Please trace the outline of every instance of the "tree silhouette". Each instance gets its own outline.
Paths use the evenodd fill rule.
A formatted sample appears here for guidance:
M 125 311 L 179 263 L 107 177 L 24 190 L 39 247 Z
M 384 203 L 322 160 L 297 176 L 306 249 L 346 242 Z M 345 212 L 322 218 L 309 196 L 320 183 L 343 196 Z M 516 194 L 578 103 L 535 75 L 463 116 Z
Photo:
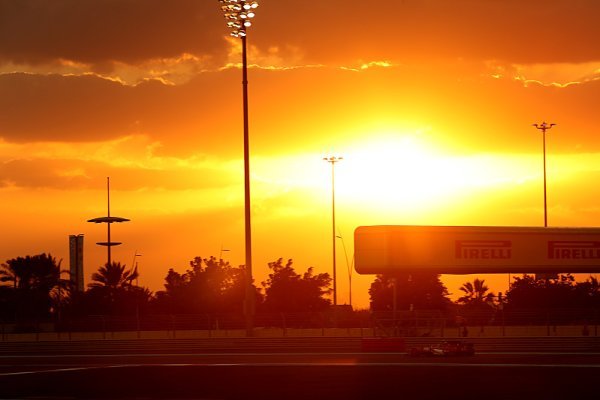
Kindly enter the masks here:
M 113 315 L 133 315 L 137 313 L 146 313 L 152 294 L 147 288 L 137 286 L 132 283 L 139 275 L 136 269 L 126 269 L 125 265 L 118 262 L 112 262 L 101 267 L 92 276 L 92 281 L 88 286 L 88 290 L 83 293 L 73 293 L 68 306 L 69 314 L 78 316 L 94 314 Z
M 596 277 L 590 276 L 586 281 L 577 283 L 574 290 L 575 290 L 578 305 L 583 308 L 600 308 L 600 283 Z
M 573 275 L 568 274 L 564 274 L 555 279 L 537 279 L 530 275 L 523 275 L 523 277 L 515 277 L 506 294 L 507 310 L 547 310 L 565 308 L 578 308 L 585 307 L 586 297 L 594 297 L 594 285 L 591 281 L 587 284 L 580 283 L 576 286 Z
M 87 286 L 90 288 L 108 288 L 114 290 L 128 288 L 132 286 L 132 282 L 138 277 L 137 269 L 133 270 L 125 270 L 126 266 L 122 265 L 118 262 L 113 262 L 110 264 L 106 264 L 98 269 L 99 270 L 92 275 L 92 282 Z
M 322 297 L 330 293 L 329 287 L 331 282 L 329 274 L 325 273 L 314 275 L 312 267 L 309 267 L 305 273 L 301 275 L 297 273 L 292 266 L 293 262 L 290 258 L 284 266 L 282 257 L 276 261 L 268 264 L 269 268 L 272 272 L 269 276 L 268 280 L 262 283 L 265 290 L 264 310 L 271 312 L 311 312 L 322 311 L 329 307 L 331 301 Z
M 493 302 L 494 298 L 494 294 L 489 291 L 489 287 L 485 283 L 484 279 L 475 278 L 473 282 L 467 282 L 462 285 L 459 290 L 460 290 L 466 294 L 457 300 L 457 303 L 461 304 L 470 305 L 478 305 L 487 304 Z
M 459 289 L 465 294 L 456 301 L 459 306 L 458 310 L 465 323 L 481 325 L 488 323 L 493 318 L 496 311 L 494 303 L 494 295 L 486 284 L 484 279 L 475 278 L 472 282 L 465 282 Z
M 0 266 L 0 281 L 9 284 L 11 291 L 3 290 L 5 296 L 10 296 L 12 305 L 12 311 L 16 318 L 46 318 L 50 316 L 57 304 L 56 292 L 60 289 L 66 290 L 68 286 L 68 280 L 62 280 L 60 276 L 61 272 L 60 267 L 61 261 L 57 260 L 49 254 L 42 253 L 38 255 L 13 258 Z
M 393 310 L 394 296 L 394 283 L 396 286 L 396 304 L 397 310 L 410 310 L 412 305 L 412 309 L 429 310 L 443 310 L 447 308 L 450 302 L 447 289 L 440 280 L 440 274 L 425 272 L 418 272 L 410 274 L 404 273 L 384 274 L 376 275 L 375 281 L 371 285 L 369 290 L 370 298 L 370 307 L 372 311 L 389 311 Z
M 183 274 L 176 272 L 172 267 L 165 278 L 164 291 L 157 292 L 154 307 L 160 313 L 225 313 L 234 312 L 238 313 L 242 311 L 245 297 L 245 268 L 241 266 L 236 268 L 231 266 L 229 262 L 211 257 L 206 260 L 196 256 L 190 263 L 190 268 Z M 255 289 L 257 304 L 261 301 L 260 293 Z

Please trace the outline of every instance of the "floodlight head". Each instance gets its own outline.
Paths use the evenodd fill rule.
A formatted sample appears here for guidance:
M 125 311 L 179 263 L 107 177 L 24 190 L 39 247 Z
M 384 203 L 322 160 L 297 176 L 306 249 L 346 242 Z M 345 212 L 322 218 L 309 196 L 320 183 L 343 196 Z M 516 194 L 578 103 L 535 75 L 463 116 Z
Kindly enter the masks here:
M 255 13 L 254 11 L 258 6 L 258 1 L 242 0 L 218 0 L 222 4 L 221 8 L 227 21 L 228 21 L 227 25 L 231 30 L 231 36 L 236 37 L 242 37 L 246 36 L 246 28 L 250 27 L 252 24 L 249 20 L 255 17 Z
M 325 157 L 322 159 L 328 162 L 333 164 L 341 160 L 343 160 L 343 157 L 339 156 L 328 156 L 330 157 Z
M 555 123 L 548 123 L 544 121 L 540 124 L 533 124 L 533 126 L 540 130 L 544 131 L 544 132 L 549 129 L 556 125 Z

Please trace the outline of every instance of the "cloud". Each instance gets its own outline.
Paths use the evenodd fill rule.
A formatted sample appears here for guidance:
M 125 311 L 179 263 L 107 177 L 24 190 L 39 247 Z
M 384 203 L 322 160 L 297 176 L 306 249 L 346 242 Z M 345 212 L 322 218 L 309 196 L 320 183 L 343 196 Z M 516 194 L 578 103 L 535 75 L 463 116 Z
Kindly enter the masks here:
M 10 142 L 89 142 L 109 140 L 134 134 L 145 133 L 159 137 L 183 138 L 202 145 L 204 154 L 215 150 L 232 148 L 224 140 L 213 133 L 223 129 L 227 132 L 228 120 L 228 109 L 222 107 L 234 93 L 232 86 L 236 81 L 228 71 L 223 72 L 202 74 L 188 84 L 175 87 L 156 80 L 145 81 L 133 87 L 95 75 L 73 76 L 25 74 L 21 73 L 0 75 L 0 91 L 4 94 L 0 98 L 0 138 Z M 171 142 L 165 140 L 165 146 L 170 146 Z
M 120 83 L 91 75 L 87 76 L 73 77 L 56 75 L 44 76 L 18 73 L 0 76 L 0 86 L 4 95 L 0 100 L 3 110 L 0 115 L 0 136 L 13 141 L 55 140 L 88 141 L 98 137 L 114 137 L 125 134 L 136 128 L 136 104 L 129 90 Z
M 171 85 L 185 83 L 192 79 L 200 73 L 207 71 L 207 59 L 185 53 L 177 57 L 169 58 L 151 59 L 135 65 L 118 62 L 113 62 L 111 70 L 100 73 L 95 72 L 93 65 L 60 59 L 48 64 L 40 65 L 6 63 L 0 66 L 0 75 L 6 75 L 19 72 L 34 75 L 45 75 L 78 76 L 92 75 L 102 78 L 119 82 L 130 86 L 134 86 L 149 80 L 154 80 Z
M 92 189 L 98 187 L 98 181 L 105 176 L 119 177 L 115 187 L 122 190 L 173 190 L 171 191 L 225 189 L 230 186 L 242 184 L 238 171 L 242 169 L 241 162 L 194 156 L 189 158 L 161 157 L 153 153 L 161 144 L 149 142 L 148 137 L 136 136 L 103 143 L 75 144 L 36 143 L 32 145 L 0 143 L 0 187 L 71 190 Z
M 0 46 L 0 58 L 17 63 L 39 64 L 61 59 L 96 65 L 96 72 L 110 67 L 110 63 L 115 61 L 131 64 L 151 59 L 176 57 L 184 53 L 192 53 L 198 55 L 215 54 L 222 45 L 222 35 L 220 11 L 214 2 L 190 0 L 163 1 L 157 0 L 8 0 L 0 3 L 0 24 L 1 36 L 12 40 L 3 40 Z
M 437 60 L 461 58 L 477 60 L 501 60 L 506 62 L 526 64 L 533 63 L 583 62 L 600 60 L 600 49 L 595 43 L 596 38 L 600 37 L 600 28 L 595 17 L 600 10 L 600 4 L 593 0 L 531 0 L 526 2 L 517 0 L 498 1 L 494 0 L 414 0 L 392 1 L 376 5 L 365 1 L 329 0 L 314 2 L 300 2 L 293 0 L 265 1 L 252 34 L 252 42 L 278 44 L 283 43 L 303 49 L 306 63 L 339 63 L 382 59 L 398 62 L 409 60 Z
M 285 66 L 313 64 L 344 65 L 365 63 L 374 60 L 389 60 L 394 63 L 410 60 L 437 60 L 462 58 L 478 60 L 497 60 L 518 64 L 581 63 L 600 60 L 600 49 L 594 41 L 600 36 L 600 28 L 595 17 L 600 10 L 600 4 L 594 0 L 505 0 L 403 0 L 377 5 L 367 2 L 340 0 L 324 0 L 317 2 L 299 2 L 295 0 L 262 0 L 248 42 L 269 57 L 268 65 Z M 187 54 L 201 62 L 201 68 L 213 68 L 226 63 L 231 50 L 223 39 L 228 34 L 217 1 L 179 0 L 6 0 L 0 3 L 0 36 L 11 39 L 0 41 L 0 59 L 4 65 L 21 66 L 52 66 L 59 62 L 86 66 L 91 72 L 107 75 L 126 67 L 150 70 L 165 60 L 176 60 Z
M 376 134 L 401 130 L 426 128 L 440 145 L 454 151 L 527 151 L 537 145 L 537 141 L 522 138 L 533 123 L 548 120 L 558 123 L 564 133 L 557 136 L 560 151 L 589 151 L 600 147 L 600 140 L 588 130 L 596 113 L 594 100 L 600 90 L 600 81 L 589 78 L 584 85 L 572 85 L 562 89 L 531 83 L 526 87 L 513 79 L 492 79 L 488 63 L 458 62 L 441 65 L 425 63 L 419 64 L 365 63 L 356 65 L 352 70 L 321 66 L 270 69 L 254 67 L 250 68 L 250 129 L 253 154 L 271 154 L 275 152 L 323 152 L 349 142 L 363 141 Z M 92 74 L 80 76 L 18 74 L 0 74 L 0 138 L 9 143 L 63 142 L 80 144 L 108 142 L 131 136 L 145 135 L 157 147 L 153 150 L 156 156 L 181 158 L 216 156 L 225 159 L 240 158 L 242 146 L 240 69 L 231 67 L 199 73 L 192 79 L 174 86 L 158 80 L 148 80 L 133 86 Z
M 147 169 L 136 167 L 118 167 L 100 163 L 71 160 L 21 160 L 8 161 L 0 164 L 0 187 L 41 188 L 67 189 L 72 190 L 97 188 L 99 180 L 105 175 L 119 177 L 119 182 L 115 185 L 122 190 L 140 190 L 144 189 L 157 190 L 194 190 L 219 188 L 224 189 L 242 179 L 233 175 L 232 168 L 226 164 L 222 165 L 207 166 L 200 168 L 189 168 Z
M 486 63 L 490 71 L 491 76 L 498 79 L 502 78 L 513 79 L 521 82 L 526 86 L 530 84 L 537 84 L 550 87 L 562 88 L 566 88 L 570 86 L 584 84 L 596 81 L 600 79 L 600 61 L 581 63 L 558 63 L 536 64 L 512 64 L 508 65 L 494 61 L 490 61 Z

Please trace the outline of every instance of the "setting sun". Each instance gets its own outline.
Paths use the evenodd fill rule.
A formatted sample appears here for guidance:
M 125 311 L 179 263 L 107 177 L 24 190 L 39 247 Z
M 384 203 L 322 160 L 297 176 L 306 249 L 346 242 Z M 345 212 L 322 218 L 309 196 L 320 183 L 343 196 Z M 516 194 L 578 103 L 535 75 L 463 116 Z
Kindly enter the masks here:
M 344 154 L 345 161 L 339 168 L 338 181 L 340 196 L 350 203 L 361 204 L 367 208 L 378 209 L 382 212 L 388 212 L 407 207 L 429 207 L 441 197 L 445 197 L 447 202 L 460 192 L 462 184 L 471 177 L 456 160 L 435 151 L 417 135 L 404 135 L 399 133 L 382 135 L 369 134 L 369 140 L 348 148 Z

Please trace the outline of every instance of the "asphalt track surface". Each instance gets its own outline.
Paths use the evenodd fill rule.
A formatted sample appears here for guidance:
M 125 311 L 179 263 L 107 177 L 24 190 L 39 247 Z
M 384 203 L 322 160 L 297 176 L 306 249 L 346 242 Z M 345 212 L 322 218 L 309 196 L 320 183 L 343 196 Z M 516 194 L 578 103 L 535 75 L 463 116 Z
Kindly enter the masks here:
M 146 354 L 78 354 L 0 355 L 0 398 L 55 399 L 78 398 L 101 399 L 325 399 L 589 399 L 598 398 L 598 381 L 600 377 L 600 353 L 479 353 L 472 357 L 409 357 L 405 353 L 315 352 L 162 354 L 158 352 Z

